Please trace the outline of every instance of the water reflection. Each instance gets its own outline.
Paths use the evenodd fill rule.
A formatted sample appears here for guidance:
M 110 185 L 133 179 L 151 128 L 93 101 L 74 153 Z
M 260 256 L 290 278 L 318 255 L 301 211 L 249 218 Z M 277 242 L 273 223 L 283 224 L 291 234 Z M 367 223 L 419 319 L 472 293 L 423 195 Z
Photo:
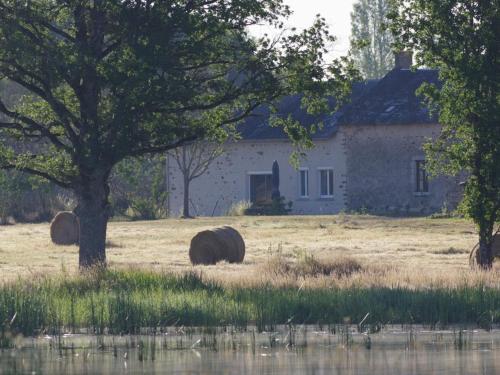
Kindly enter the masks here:
M 486 374 L 500 374 L 500 331 L 435 331 L 387 329 L 376 334 L 369 335 L 356 333 L 353 328 L 324 330 L 313 327 L 304 327 L 297 329 L 286 327 L 274 332 L 257 333 L 252 328 L 240 333 L 230 330 L 192 331 L 174 330 L 153 336 L 102 336 L 72 335 L 26 339 L 16 339 L 14 348 L 0 350 L 0 374 L 160 374 L 164 373 L 177 374 L 353 374 Z

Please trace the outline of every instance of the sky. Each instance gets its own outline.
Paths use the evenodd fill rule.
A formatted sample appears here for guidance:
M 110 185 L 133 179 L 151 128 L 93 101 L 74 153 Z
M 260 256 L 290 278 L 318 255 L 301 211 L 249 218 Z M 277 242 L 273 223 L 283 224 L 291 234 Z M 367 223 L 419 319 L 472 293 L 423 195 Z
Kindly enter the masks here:
M 290 7 L 294 13 L 286 22 L 286 26 L 302 29 L 311 25 L 318 13 L 325 18 L 332 34 L 337 37 L 337 41 L 332 48 L 331 54 L 336 57 L 346 54 L 349 47 L 349 42 L 351 26 L 350 25 L 351 20 L 350 15 L 354 3 L 358 0 L 284 0 Z M 268 28 L 261 28 L 258 30 L 252 30 L 252 33 L 257 34 L 266 32 L 270 35 L 276 35 L 276 31 Z

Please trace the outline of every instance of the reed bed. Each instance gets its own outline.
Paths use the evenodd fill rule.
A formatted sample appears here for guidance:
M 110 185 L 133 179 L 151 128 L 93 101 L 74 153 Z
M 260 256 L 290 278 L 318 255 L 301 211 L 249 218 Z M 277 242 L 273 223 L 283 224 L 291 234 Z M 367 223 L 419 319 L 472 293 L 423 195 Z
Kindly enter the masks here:
M 138 333 L 145 329 L 155 332 L 160 332 L 167 327 L 178 326 L 207 327 L 233 326 L 244 329 L 249 325 L 255 325 L 260 330 L 267 330 L 281 324 L 341 324 L 350 323 L 378 327 L 388 324 L 421 324 L 437 327 L 459 324 L 489 328 L 500 322 L 500 290 L 482 285 L 416 289 L 398 286 L 365 288 L 353 285 L 341 288 L 333 286 L 321 288 L 275 286 L 265 283 L 248 287 L 224 285 L 193 272 L 182 274 L 136 270 L 110 270 L 93 272 L 78 276 L 40 277 L 30 282 L 22 281 L 6 283 L 0 286 L 0 341 L 5 342 L 7 335 L 18 334 L 29 335 L 52 334 L 64 332 L 82 332 L 101 334 L 121 334 Z

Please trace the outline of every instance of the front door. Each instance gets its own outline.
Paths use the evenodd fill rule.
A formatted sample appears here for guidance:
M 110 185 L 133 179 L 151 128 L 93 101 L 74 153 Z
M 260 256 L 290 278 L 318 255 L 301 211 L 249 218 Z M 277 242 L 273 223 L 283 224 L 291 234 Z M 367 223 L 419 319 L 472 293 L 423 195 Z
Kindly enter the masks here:
M 272 174 L 254 174 L 250 176 L 250 199 L 252 203 L 257 205 L 261 204 L 270 203 L 272 200 Z

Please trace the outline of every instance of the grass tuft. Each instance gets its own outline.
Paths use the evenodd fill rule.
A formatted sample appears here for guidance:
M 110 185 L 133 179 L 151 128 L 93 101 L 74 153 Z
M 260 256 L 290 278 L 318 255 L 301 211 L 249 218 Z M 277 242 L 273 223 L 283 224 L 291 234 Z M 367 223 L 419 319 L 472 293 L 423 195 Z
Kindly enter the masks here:
M 244 216 L 247 209 L 248 210 L 252 205 L 250 201 L 240 201 L 232 204 L 229 208 L 227 212 L 227 216 L 233 217 L 240 216 Z
M 462 254 L 466 254 L 470 252 L 470 250 L 461 249 L 453 248 L 455 247 L 450 247 L 447 249 L 435 251 L 431 252 L 434 254 L 443 255 L 451 255 Z
M 306 251 L 302 251 L 298 253 L 297 261 L 295 267 L 295 272 L 302 277 L 313 276 L 311 277 L 320 276 L 348 277 L 355 273 L 363 272 L 363 266 L 355 259 L 348 257 L 341 258 L 334 260 L 322 260 L 318 259 L 312 254 Z
M 295 260 L 293 261 L 284 256 L 280 245 L 275 253 L 271 253 L 268 261 L 264 268 L 265 272 L 275 278 L 280 277 L 306 278 L 311 277 L 332 276 L 338 278 L 349 277 L 356 273 L 364 272 L 364 267 L 358 261 L 350 257 L 344 257 L 333 260 L 318 259 L 310 252 L 303 250 L 299 250 L 294 252 Z

